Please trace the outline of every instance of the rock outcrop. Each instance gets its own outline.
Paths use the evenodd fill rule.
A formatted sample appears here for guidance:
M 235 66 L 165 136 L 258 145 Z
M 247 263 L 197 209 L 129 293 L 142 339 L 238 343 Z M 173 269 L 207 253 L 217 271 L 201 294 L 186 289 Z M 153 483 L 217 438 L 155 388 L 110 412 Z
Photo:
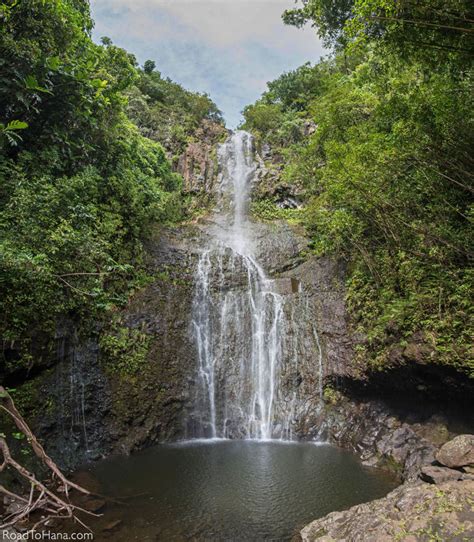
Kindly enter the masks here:
M 444 482 L 461 480 L 463 477 L 463 473 L 459 471 L 445 467 L 439 466 L 426 466 L 422 467 L 420 477 L 423 481 L 434 484 L 440 484 Z
M 325 407 L 315 416 L 306 420 L 299 432 L 317 435 L 357 454 L 366 465 L 390 469 L 398 473 L 403 480 L 416 480 L 422 467 L 433 463 L 438 446 L 437 438 L 440 432 L 447 435 L 443 430 L 444 426 L 442 421 L 432 422 L 430 431 L 425 431 L 429 424 L 419 426 L 401 421 L 382 401 L 359 401 L 351 400 L 335 392 L 335 397 L 329 400 Z
M 183 415 L 190 402 L 190 383 L 194 377 L 196 365 L 196 353 L 190 332 L 190 320 L 193 298 L 195 255 L 193 247 L 198 244 L 194 237 L 199 235 L 192 227 L 160 229 L 148 243 L 147 249 L 149 273 L 156 278 L 148 286 L 137 292 L 121 315 L 121 325 L 132 330 L 137 330 L 148 340 L 148 352 L 137 372 L 131 375 L 111 370 L 105 365 L 111 396 L 111 405 L 106 417 L 107 435 L 111 452 L 128 453 L 152 444 L 186 437 Z
M 472 497 L 474 493 L 474 476 L 461 468 L 457 469 L 433 464 L 422 467 L 419 478 L 406 483 L 394 490 L 384 498 L 356 506 L 345 511 L 334 512 L 309 524 L 301 531 L 298 539 L 307 542 L 319 541 L 324 542 L 379 542 L 396 540 L 408 542 L 422 540 L 465 541 L 474 539 L 474 510 Z M 474 452 L 474 435 L 460 435 L 442 446 L 436 457 L 450 463 L 469 462 Z
M 184 192 L 198 194 L 203 192 L 209 194 L 214 190 L 217 176 L 216 145 L 228 133 L 224 126 L 218 123 L 207 120 L 203 120 L 200 127 L 197 129 L 192 141 L 188 143 L 183 153 L 179 158 L 177 164 L 177 172 L 182 175 L 184 182 Z
M 75 343 L 65 339 L 72 333 L 59 340 L 58 357 L 52 369 L 29 381 L 22 390 L 29 402 L 23 401 L 19 406 L 52 457 L 64 468 L 74 468 L 85 461 L 116 453 L 128 453 L 154 443 L 185 437 L 183 414 L 189 402 L 189 391 L 196 368 L 196 355 L 189 331 L 194 282 L 195 250 L 199 243 L 199 233 L 191 225 L 176 229 L 162 228 L 155 232 L 146 247 L 148 272 L 153 280 L 132 296 L 126 308 L 116 314 L 108 329 L 102 329 L 101 334 L 124 336 L 126 349 L 128 336 L 138 336 L 143 346 L 143 355 L 135 368 L 127 357 L 135 355 L 133 346 L 123 356 L 122 367 L 102 352 L 98 340 L 77 338 Z
M 460 541 L 474 540 L 474 512 L 472 506 L 472 496 L 474 492 L 474 481 L 448 481 L 436 486 L 424 483 L 412 483 L 403 485 L 391 492 L 384 498 L 353 507 L 346 511 L 334 512 L 309 524 L 300 533 L 299 541 L 308 542 L 343 542 L 414 542 L 427 540 Z
M 466 434 L 459 435 L 452 440 L 443 445 L 436 455 L 437 461 L 448 467 L 457 467 L 474 466 L 474 435 Z

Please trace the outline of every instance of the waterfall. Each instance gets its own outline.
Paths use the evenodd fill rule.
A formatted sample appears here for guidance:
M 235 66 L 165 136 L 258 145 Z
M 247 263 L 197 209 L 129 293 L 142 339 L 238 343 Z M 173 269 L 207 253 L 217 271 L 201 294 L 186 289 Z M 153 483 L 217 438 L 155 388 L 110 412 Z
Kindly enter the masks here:
M 283 369 L 288 363 L 286 379 L 298 380 L 298 354 L 302 341 L 289 322 L 284 298 L 275 287 L 275 281 L 267 277 L 257 258 L 252 224 L 248 217 L 248 202 L 256 170 L 252 136 L 244 131 L 237 131 L 218 149 L 219 171 L 219 193 L 213 225 L 208 231 L 210 239 L 207 247 L 200 255 L 197 267 L 192 320 L 192 329 L 197 347 L 198 365 L 196 395 L 192 419 L 189 423 L 188 436 L 206 438 L 291 439 L 297 386 L 293 385 L 291 393 L 282 390 Z M 295 295 L 301 299 L 300 289 Z

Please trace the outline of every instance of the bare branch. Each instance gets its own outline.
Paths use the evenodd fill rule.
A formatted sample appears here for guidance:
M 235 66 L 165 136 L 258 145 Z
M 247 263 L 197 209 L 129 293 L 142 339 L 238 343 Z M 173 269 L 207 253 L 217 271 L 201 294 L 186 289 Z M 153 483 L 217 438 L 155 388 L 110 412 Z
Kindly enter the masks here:
M 0 385 L 0 409 L 7 413 L 13 420 L 18 428 L 26 437 L 29 444 L 38 458 L 53 473 L 53 479 L 60 481 L 57 491 L 64 492 L 65 498 L 58 495 L 31 472 L 13 458 L 5 438 L 0 437 L 0 452 L 2 459 L 0 466 L 0 473 L 10 466 L 23 480 L 27 481 L 30 487 L 28 497 L 20 495 L 0 485 L 0 492 L 7 496 L 14 503 L 20 505 L 3 519 L 0 528 L 8 527 L 28 518 L 35 511 L 45 512 L 45 517 L 33 526 L 32 532 L 51 518 L 72 519 L 87 529 L 89 528 L 77 517 L 76 513 L 81 512 L 95 516 L 99 515 L 82 508 L 71 503 L 69 499 L 69 489 L 73 489 L 83 494 L 90 495 L 89 491 L 67 479 L 56 464 L 47 454 L 18 410 L 7 390 Z

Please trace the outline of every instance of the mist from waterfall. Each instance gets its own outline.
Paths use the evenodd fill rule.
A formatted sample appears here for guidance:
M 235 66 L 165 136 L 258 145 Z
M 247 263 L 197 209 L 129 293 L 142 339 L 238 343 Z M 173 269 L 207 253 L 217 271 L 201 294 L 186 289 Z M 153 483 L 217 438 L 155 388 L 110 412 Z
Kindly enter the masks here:
M 296 388 L 289 394 L 281 392 L 282 366 L 288 363 L 296 380 L 298 364 L 298 334 L 292 332 L 285 309 L 285 299 L 274 289 L 274 281 L 267 277 L 257 258 L 253 226 L 248 217 L 248 204 L 257 166 L 252 135 L 238 130 L 218 150 L 219 172 L 219 194 L 208 245 L 200 255 L 197 268 L 192 323 L 198 355 L 197 391 L 192 419 L 188 429 L 188 437 L 207 438 L 291 439 Z

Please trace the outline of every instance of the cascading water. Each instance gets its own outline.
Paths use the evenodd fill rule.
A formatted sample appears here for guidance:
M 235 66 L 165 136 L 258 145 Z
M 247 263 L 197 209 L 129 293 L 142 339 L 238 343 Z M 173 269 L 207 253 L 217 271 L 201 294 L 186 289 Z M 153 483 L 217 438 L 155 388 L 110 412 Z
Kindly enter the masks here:
M 284 297 L 278 293 L 274 280 L 268 278 L 257 260 L 252 224 L 248 218 L 248 206 L 249 196 L 256 169 L 252 136 L 244 131 L 236 131 L 219 149 L 218 155 L 220 172 L 218 202 L 213 227 L 209 230 L 210 240 L 207 249 L 201 253 L 197 268 L 192 325 L 198 353 L 198 373 L 197 392 L 192 419 L 188 426 L 188 436 L 206 438 L 291 439 L 297 385 L 290 394 L 282 392 L 283 366 L 290 365 L 285 371 L 286 378 L 297 380 L 299 344 L 301 337 L 294 333 L 288 320 Z M 301 291 L 295 295 L 301 297 Z

